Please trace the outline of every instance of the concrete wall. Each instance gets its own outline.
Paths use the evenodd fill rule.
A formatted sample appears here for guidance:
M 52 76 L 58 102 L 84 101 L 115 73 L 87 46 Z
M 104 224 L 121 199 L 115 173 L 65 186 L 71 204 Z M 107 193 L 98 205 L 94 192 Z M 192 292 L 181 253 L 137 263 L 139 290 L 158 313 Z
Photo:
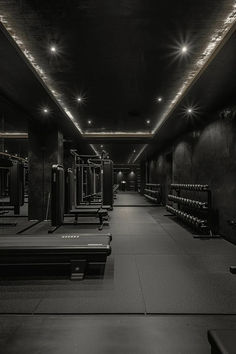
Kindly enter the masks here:
M 228 224 L 228 220 L 236 220 L 236 121 L 235 114 L 228 115 L 223 114 L 219 119 L 207 125 L 201 131 L 188 133 L 179 140 L 174 142 L 171 148 L 172 152 L 172 170 L 169 165 L 170 163 L 166 157 L 168 152 L 164 151 L 149 162 L 149 174 L 150 182 L 166 184 L 163 191 L 165 195 L 163 199 L 166 200 L 166 194 L 168 193 L 167 182 L 180 183 L 186 183 L 209 184 L 212 192 L 212 203 L 214 209 L 218 212 L 219 218 L 219 232 L 228 239 L 236 243 L 236 229 Z

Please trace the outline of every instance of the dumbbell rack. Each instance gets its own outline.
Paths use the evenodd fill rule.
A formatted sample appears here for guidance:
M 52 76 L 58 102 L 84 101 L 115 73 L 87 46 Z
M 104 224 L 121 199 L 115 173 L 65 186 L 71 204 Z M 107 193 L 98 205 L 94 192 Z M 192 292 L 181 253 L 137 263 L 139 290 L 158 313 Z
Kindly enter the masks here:
M 145 185 L 144 194 L 145 197 L 151 201 L 156 202 L 154 203 L 160 204 L 161 200 L 161 188 L 160 184 L 153 184 L 149 183 Z
M 210 223 L 210 212 L 212 207 L 211 202 L 211 192 L 208 185 L 192 184 L 171 184 L 171 194 L 168 195 L 168 199 L 172 205 L 166 205 L 166 210 L 180 219 L 194 229 L 194 231 L 199 233 L 199 235 L 194 235 L 195 238 L 199 238 L 220 237 L 213 235 L 211 230 Z M 199 193 L 205 193 L 204 201 L 197 200 L 201 197 Z M 187 197 L 182 197 L 182 191 L 186 191 L 184 192 L 187 193 Z

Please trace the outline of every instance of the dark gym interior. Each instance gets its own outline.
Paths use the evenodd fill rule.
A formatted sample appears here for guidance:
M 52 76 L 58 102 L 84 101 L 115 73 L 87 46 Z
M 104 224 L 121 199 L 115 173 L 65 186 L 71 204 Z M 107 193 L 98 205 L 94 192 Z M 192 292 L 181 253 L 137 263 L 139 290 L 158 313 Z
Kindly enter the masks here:
M 236 354 L 236 76 L 236 0 L 165 0 L 99 0 L 0 0 L 0 352 L 4 354 L 77 354 L 133 353 L 138 354 Z

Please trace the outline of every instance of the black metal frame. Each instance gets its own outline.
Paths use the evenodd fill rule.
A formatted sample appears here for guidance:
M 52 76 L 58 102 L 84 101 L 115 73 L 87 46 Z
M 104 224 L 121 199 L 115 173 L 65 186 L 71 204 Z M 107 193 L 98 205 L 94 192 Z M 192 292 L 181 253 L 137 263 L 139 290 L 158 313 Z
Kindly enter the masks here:
M 215 235 L 212 231 L 211 221 L 212 209 L 212 198 L 211 191 L 208 185 L 192 184 L 171 184 L 170 188 L 172 193 L 168 195 L 168 200 L 172 205 L 166 205 L 166 210 L 172 214 L 176 216 L 200 234 L 198 235 L 194 235 L 195 238 L 219 238 L 219 235 Z M 198 193 L 206 193 L 205 201 L 201 201 L 195 198 L 199 197 Z M 187 191 L 190 193 L 190 197 L 182 197 L 182 191 Z M 194 192 L 194 195 L 191 199 L 191 193 Z M 177 204 L 177 207 L 173 206 L 173 205 Z
M 144 195 L 147 199 L 156 203 L 157 204 L 161 204 L 161 185 L 159 184 L 146 183 L 145 186 L 144 193 L 145 191 Z

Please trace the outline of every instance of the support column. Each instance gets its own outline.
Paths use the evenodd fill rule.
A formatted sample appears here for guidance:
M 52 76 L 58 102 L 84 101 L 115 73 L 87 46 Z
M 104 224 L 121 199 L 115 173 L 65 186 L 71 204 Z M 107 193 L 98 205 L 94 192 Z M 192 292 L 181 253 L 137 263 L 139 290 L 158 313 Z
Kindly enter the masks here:
M 48 205 L 50 210 L 51 173 L 51 168 L 53 164 L 63 164 L 63 136 L 56 126 L 47 122 L 40 123 L 30 122 L 28 127 L 29 143 L 28 149 L 29 149 L 28 159 L 29 173 L 29 220 L 42 220 L 46 219 Z
M 147 171 L 146 162 L 142 161 L 140 164 L 140 192 L 143 195 L 144 194 L 145 184 L 148 183 L 146 179 L 147 177 L 147 173 L 146 173 Z

